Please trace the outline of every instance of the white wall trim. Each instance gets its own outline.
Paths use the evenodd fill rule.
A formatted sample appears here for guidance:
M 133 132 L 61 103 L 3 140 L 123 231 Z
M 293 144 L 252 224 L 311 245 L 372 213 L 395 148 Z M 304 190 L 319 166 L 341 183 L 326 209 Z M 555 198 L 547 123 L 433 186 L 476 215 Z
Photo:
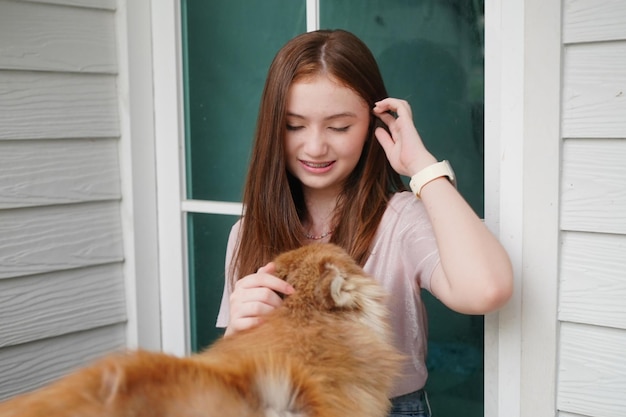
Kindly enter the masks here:
M 116 12 L 116 21 L 118 45 L 118 89 L 121 139 L 119 145 L 120 165 L 122 184 L 121 216 L 123 225 L 126 289 L 128 322 L 126 327 L 127 343 L 130 348 L 140 347 L 155 350 L 161 349 L 161 341 L 158 269 L 154 260 L 158 257 L 156 238 L 157 231 L 156 218 L 156 179 L 154 167 L 152 74 L 151 39 L 149 11 L 149 0 L 119 0 Z
M 523 103 L 524 75 L 523 71 L 524 47 L 524 0 L 486 0 L 485 5 L 485 223 L 498 237 L 508 252 L 512 262 L 515 276 L 514 295 L 507 305 L 500 312 L 485 316 L 485 417 L 520 417 L 521 358 L 521 293 L 523 212 L 523 186 L 522 177 L 523 155 Z
M 179 2 L 174 0 L 151 2 L 154 78 L 156 163 L 158 187 L 157 198 L 159 211 L 158 218 L 159 265 L 161 289 L 161 312 L 162 348 L 165 352 L 180 355 L 189 354 L 189 331 L 188 292 L 186 276 L 185 241 L 185 219 L 181 209 L 181 202 L 184 197 L 182 159 L 184 131 L 184 122 L 182 92 L 182 77 Z
M 523 180 L 524 216 L 522 281 L 521 348 L 521 416 L 553 416 L 557 415 L 556 404 L 557 357 L 558 341 L 558 296 L 560 243 L 559 237 L 561 142 L 560 126 L 561 114 L 561 64 L 562 46 L 561 31 L 562 1 L 525 0 L 524 73 Z
M 511 257 L 515 274 L 514 297 L 499 314 L 486 317 L 485 416 L 556 416 L 555 398 L 556 375 L 559 232 L 559 204 L 561 57 L 561 2 L 546 2 L 542 0 L 486 0 L 485 114 L 485 171 L 486 223 L 499 237 Z
M 125 0 L 120 0 L 116 13 L 116 29 L 118 70 L 117 79 L 118 107 L 120 128 L 120 137 L 118 147 L 118 152 L 122 197 L 120 205 L 120 213 L 122 224 L 124 255 L 123 273 L 125 278 L 126 312 L 127 316 L 126 331 L 126 343 L 129 348 L 135 348 L 138 344 L 138 334 L 137 311 L 138 307 L 136 302 L 137 286 L 137 279 L 135 273 L 134 241 L 136 236 L 134 228 L 133 207 L 132 166 L 130 124 L 129 107 L 130 85 L 129 78 L 130 66 L 128 53 L 129 47 L 129 35 L 127 29 L 127 5 Z

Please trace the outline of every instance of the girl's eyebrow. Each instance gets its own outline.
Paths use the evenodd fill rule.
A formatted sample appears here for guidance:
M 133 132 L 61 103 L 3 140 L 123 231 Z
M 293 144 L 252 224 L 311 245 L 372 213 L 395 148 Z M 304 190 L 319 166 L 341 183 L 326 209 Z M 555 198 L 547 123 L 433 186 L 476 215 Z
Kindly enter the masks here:
M 351 112 L 343 112 L 337 114 L 331 115 L 324 118 L 324 121 L 332 120 L 341 118 L 352 117 L 352 118 L 357 117 L 355 113 Z M 286 116 L 296 118 L 302 119 L 306 119 L 306 117 L 305 116 L 290 112 L 286 112 Z

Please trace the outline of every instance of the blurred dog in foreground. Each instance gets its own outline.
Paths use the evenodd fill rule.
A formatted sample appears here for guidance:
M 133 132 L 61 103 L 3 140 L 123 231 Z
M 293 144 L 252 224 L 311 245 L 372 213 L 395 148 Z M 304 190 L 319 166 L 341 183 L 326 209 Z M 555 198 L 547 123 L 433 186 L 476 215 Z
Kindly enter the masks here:
M 42 389 L 16 397 L 0 404 L 0 416 L 41 417 L 69 416 L 114 417 L 304 417 L 385 416 L 389 406 L 388 395 L 399 365 L 400 354 L 391 346 L 383 289 L 370 277 L 339 247 L 331 244 L 314 244 L 284 253 L 276 258 L 276 275 L 290 283 L 297 290 L 259 326 L 219 340 L 202 353 L 183 358 L 158 353 L 142 351 L 111 355 L 90 366 L 79 370 Z

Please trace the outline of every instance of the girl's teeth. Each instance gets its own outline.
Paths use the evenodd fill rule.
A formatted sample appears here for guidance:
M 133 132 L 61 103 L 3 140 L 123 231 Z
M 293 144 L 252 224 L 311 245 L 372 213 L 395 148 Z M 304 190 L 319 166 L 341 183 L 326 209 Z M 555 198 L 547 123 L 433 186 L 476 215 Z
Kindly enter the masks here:
M 326 167 L 330 165 L 330 163 L 315 163 L 307 162 L 306 164 L 311 167 L 314 168 L 322 168 Z

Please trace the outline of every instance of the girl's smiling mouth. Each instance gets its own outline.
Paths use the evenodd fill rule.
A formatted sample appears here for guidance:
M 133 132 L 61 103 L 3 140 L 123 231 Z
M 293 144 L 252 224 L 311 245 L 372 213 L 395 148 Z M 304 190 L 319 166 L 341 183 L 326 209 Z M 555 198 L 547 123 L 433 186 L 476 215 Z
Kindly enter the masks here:
M 325 171 L 332 166 L 335 162 L 336 161 L 317 162 L 301 160 L 299 160 L 302 165 L 303 165 L 305 169 L 309 170 L 313 170 L 317 172 L 321 171 Z

